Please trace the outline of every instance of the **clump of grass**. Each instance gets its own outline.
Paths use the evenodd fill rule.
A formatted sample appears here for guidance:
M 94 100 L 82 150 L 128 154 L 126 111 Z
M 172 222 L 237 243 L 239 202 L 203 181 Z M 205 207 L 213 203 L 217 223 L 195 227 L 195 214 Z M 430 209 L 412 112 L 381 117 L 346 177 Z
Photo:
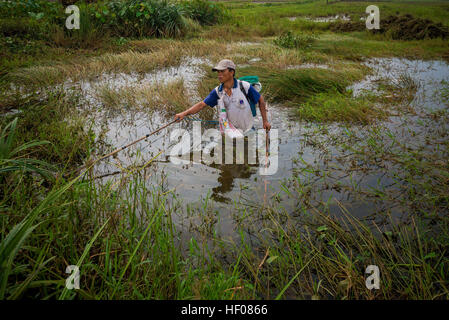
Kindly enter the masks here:
M 78 103 L 77 97 L 67 94 L 61 89 L 52 91 L 48 91 L 43 94 L 37 94 L 24 100 L 20 100 L 15 101 L 16 108 L 20 111 L 17 115 L 18 119 L 17 128 L 17 143 L 22 144 L 28 141 L 39 140 L 45 140 L 51 142 L 51 144 L 35 149 L 33 153 L 35 157 L 56 165 L 72 167 L 78 165 L 87 155 L 89 151 L 92 136 L 91 135 L 90 128 L 80 116 L 74 108 Z M 8 121 L 11 116 L 3 118 L 3 121 Z
M 442 81 L 443 87 L 441 91 L 441 94 L 442 98 L 446 99 L 446 101 L 449 101 L 449 82 L 444 80 Z
M 96 26 L 95 20 L 90 14 L 89 8 L 87 4 L 82 3 L 78 5 L 80 12 L 80 25 L 79 29 L 68 29 L 65 27 L 65 23 L 49 24 L 46 25 L 46 34 L 45 38 L 47 39 L 48 45 L 57 47 L 72 48 L 78 49 L 79 48 L 84 48 L 97 49 L 103 46 L 106 42 L 110 41 L 111 35 L 110 30 L 97 25 Z
M 0 32 L 4 37 L 13 36 L 18 37 L 39 38 L 41 34 L 42 24 L 34 19 L 28 18 L 10 18 L 8 19 L 0 19 Z
M 185 110 L 192 105 L 189 97 L 186 91 L 185 85 L 183 79 L 179 80 L 170 82 L 168 84 L 155 88 L 152 93 L 148 91 L 142 92 L 142 94 L 148 96 L 148 92 L 151 95 L 148 104 L 151 104 L 152 99 L 154 104 L 151 106 L 154 108 L 158 105 L 163 105 L 167 109 L 172 112 L 180 112 Z
M 329 91 L 338 92 L 342 93 L 349 84 L 350 78 L 360 76 L 355 74 L 353 75 L 330 71 L 325 71 L 318 69 L 305 69 L 303 70 L 287 70 L 276 72 L 272 72 L 265 70 L 256 71 L 262 79 L 265 87 L 264 91 L 273 101 L 296 103 L 303 102 L 308 98 L 316 94 Z
M 366 91 L 361 95 L 354 97 L 351 91 L 339 90 L 341 91 L 333 90 L 318 93 L 312 96 L 299 106 L 298 113 L 301 119 L 319 122 L 349 122 L 363 124 L 367 124 L 384 119 L 392 114 L 391 110 L 412 112 L 413 110 L 410 104 L 414 97 L 418 86 L 409 74 L 401 74 L 395 81 L 381 84 L 379 88 L 383 93 L 375 93 Z
M 105 84 L 103 85 L 96 87 L 97 98 L 100 100 L 104 107 L 114 109 L 120 109 L 132 107 L 137 107 L 137 102 L 136 89 L 133 87 L 122 87 L 118 89 L 112 88 Z
M 180 112 L 191 106 L 190 99 L 185 88 L 183 79 L 181 79 L 162 84 L 156 84 L 139 87 L 129 86 L 118 89 L 111 88 L 107 85 L 103 85 L 97 88 L 98 98 L 106 108 L 121 109 L 125 108 L 137 110 L 148 109 L 150 110 L 159 109 L 172 112 Z
M 185 12 L 186 16 L 198 22 L 202 25 L 213 25 L 218 23 L 222 21 L 226 17 L 226 13 L 223 5 L 215 3 L 205 0 L 194 0 L 190 1 L 185 1 L 181 2 L 183 8 Z
M 304 103 L 299 106 L 298 111 L 300 119 L 321 122 L 351 122 L 363 124 L 367 124 L 379 119 L 385 118 L 389 113 L 376 104 L 376 97 L 373 95 L 365 95 L 362 97 L 353 97 L 350 93 L 334 91 L 327 91 L 329 92 L 319 93 L 313 96 Z
M 382 95 L 381 100 L 387 105 L 392 107 L 398 111 L 402 111 L 413 112 L 413 108 L 411 103 L 415 97 L 419 84 L 407 73 L 403 73 L 396 79 L 391 80 L 386 83 L 381 83 L 378 87 L 386 93 Z
M 314 43 L 317 38 L 315 35 L 311 34 L 304 34 L 296 35 L 291 32 L 292 31 L 287 31 L 287 32 L 283 34 L 274 40 L 275 44 L 281 47 L 287 48 L 291 48 L 304 49 L 309 47 Z

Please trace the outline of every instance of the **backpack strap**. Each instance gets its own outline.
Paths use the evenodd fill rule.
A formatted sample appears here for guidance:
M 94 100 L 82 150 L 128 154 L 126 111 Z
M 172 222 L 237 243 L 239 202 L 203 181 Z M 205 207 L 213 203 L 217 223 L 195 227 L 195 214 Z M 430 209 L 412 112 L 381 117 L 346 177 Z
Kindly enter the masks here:
M 222 89 L 223 89 L 221 84 L 219 87 L 218 85 L 215 89 L 216 92 L 218 97 L 217 104 L 217 109 L 216 109 L 218 113 L 220 113 L 222 108 L 228 109 L 225 106 L 222 98 L 224 93 Z
M 240 88 L 240 89 L 244 94 L 249 104 L 251 104 L 248 94 L 248 93 L 244 88 L 242 81 L 238 80 Z
M 251 99 L 250 101 L 248 93 L 245 89 L 241 80 L 238 80 L 240 88 L 241 92 L 242 91 L 248 102 L 248 103 L 250 106 L 252 113 L 252 114 L 255 118 L 257 114 L 255 104 L 251 103 Z M 249 92 L 249 87 L 248 90 Z

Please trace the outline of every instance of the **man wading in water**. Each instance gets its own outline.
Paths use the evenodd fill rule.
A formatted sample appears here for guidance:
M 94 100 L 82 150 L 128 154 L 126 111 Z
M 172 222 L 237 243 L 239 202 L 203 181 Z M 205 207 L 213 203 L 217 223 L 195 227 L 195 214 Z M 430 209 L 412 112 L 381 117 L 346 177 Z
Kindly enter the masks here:
M 258 104 L 263 121 L 263 128 L 268 131 L 272 128 L 267 119 L 266 104 L 263 98 L 252 85 L 245 81 L 235 80 L 235 65 L 231 60 L 225 59 L 219 62 L 212 70 L 218 72 L 218 79 L 221 85 L 213 89 L 207 97 L 202 101 L 194 105 L 190 108 L 182 112 L 175 115 L 175 119 L 181 120 L 186 116 L 196 114 L 206 106 L 215 107 L 221 98 L 226 111 L 227 118 L 234 127 L 244 133 L 252 129 L 254 117 L 251 110 L 250 103 Z M 243 87 L 247 94 L 240 89 Z

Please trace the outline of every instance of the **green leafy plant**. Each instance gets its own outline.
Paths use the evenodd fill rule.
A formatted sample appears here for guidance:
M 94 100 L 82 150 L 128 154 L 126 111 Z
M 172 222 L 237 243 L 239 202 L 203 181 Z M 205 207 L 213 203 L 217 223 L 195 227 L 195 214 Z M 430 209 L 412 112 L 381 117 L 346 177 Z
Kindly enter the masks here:
M 287 31 L 277 38 L 274 41 L 275 44 L 281 47 L 288 48 L 293 48 L 304 49 L 311 46 L 316 39 L 316 35 L 310 34 L 294 35 L 291 31 Z
M 183 35 L 186 31 L 182 8 L 179 4 L 166 0 L 159 1 L 153 0 L 140 1 L 134 0 L 126 0 L 124 1 L 112 1 L 105 3 L 98 3 L 91 6 L 90 14 L 95 20 L 97 24 L 112 30 L 113 34 L 117 36 L 144 36 L 167 37 L 174 37 Z
M 36 20 L 39 20 L 43 18 L 44 17 L 44 13 L 42 12 L 37 13 L 29 12 L 30 17 L 31 17 Z
M 15 1 L 0 1 L 0 18 L 32 17 L 38 20 L 43 18 L 52 19 L 56 19 L 59 17 L 65 19 L 64 15 L 62 14 L 63 10 L 63 6 L 59 3 L 50 1 L 42 0 L 19 0 Z
M 187 16 L 192 19 L 198 22 L 202 25 L 212 25 L 218 23 L 223 20 L 226 15 L 224 7 L 220 4 L 218 4 L 205 0 L 195 0 L 191 1 L 183 1 L 182 4 L 183 7 Z
M 40 204 L 31 211 L 19 224 L 15 225 L 5 238 L 0 242 L 0 299 L 4 299 L 7 286 L 7 281 L 12 269 L 13 261 L 19 250 L 23 245 L 25 241 L 39 224 L 34 224 L 37 218 L 50 210 L 54 202 L 59 198 L 77 181 L 82 177 L 79 176 L 59 188 L 51 191 Z M 93 240 L 94 241 L 98 235 L 97 233 Z

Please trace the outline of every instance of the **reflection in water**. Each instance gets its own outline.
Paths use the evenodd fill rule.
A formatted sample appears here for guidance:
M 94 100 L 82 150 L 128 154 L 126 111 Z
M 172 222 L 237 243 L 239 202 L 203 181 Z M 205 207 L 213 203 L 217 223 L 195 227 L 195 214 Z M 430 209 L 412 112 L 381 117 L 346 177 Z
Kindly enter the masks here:
M 219 176 L 217 180 L 219 182 L 219 186 L 212 188 L 212 199 L 221 202 L 229 202 L 230 199 L 223 196 L 221 196 L 233 190 L 234 186 L 234 182 L 236 178 L 241 179 L 249 179 L 254 172 L 251 172 L 250 165 L 240 164 L 241 165 L 233 164 L 229 165 L 223 164 L 225 165 L 218 165 L 218 169 L 220 172 Z
M 256 173 L 260 165 L 258 155 L 256 151 L 256 164 L 250 164 L 248 159 L 249 152 L 249 146 L 248 139 L 245 138 L 244 143 L 244 164 L 237 164 L 236 157 L 236 151 L 233 156 L 233 164 L 227 164 L 211 165 L 220 171 L 219 176 L 217 180 L 219 184 L 217 187 L 212 188 L 212 198 L 217 201 L 222 202 L 228 202 L 231 200 L 229 198 L 222 196 L 235 189 L 235 179 L 243 179 L 247 180 Z M 224 142 L 222 145 L 222 159 L 224 159 Z M 236 143 L 234 140 L 234 147 Z

